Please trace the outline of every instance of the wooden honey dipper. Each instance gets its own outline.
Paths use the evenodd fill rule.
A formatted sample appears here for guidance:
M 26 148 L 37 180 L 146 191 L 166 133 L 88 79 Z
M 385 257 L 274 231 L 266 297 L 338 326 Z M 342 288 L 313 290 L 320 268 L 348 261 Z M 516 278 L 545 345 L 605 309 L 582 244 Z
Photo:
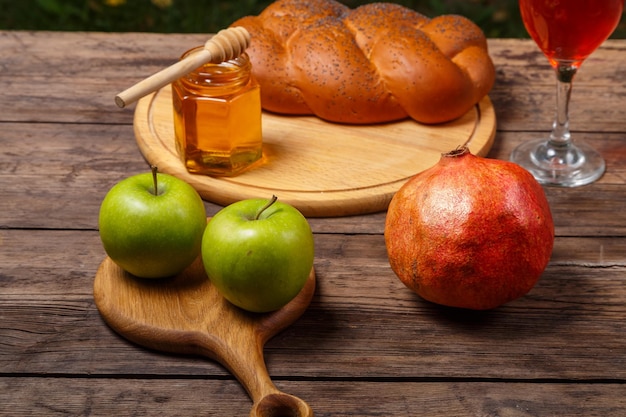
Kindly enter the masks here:
M 116 96 L 115 101 L 120 108 L 132 103 L 144 96 L 163 87 L 181 77 L 208 63 L 220 63 L 237 57 L 243 53 L 250 43 L 250 33 L 243 27 L 231 27 L 220 31 L 206 42 L 203 49 L 198 52 L 191 55 L 139 82 Z

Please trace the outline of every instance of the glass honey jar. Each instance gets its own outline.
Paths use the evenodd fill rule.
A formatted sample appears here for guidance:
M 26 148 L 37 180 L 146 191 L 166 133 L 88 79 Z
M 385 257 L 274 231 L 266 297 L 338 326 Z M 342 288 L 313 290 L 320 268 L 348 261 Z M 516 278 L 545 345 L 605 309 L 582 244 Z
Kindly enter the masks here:
M 218 64 L 208 63 L 172 83 L 175 139 L 178 152 L 188 172 L 217 176 L 234 176 L 247 169 L 262 157 L 262 138 L 260 88 L 251 71 L 252 66 L 248 56 L 245 52 L 235 58 Z M 181 60 L 203 47 L 200 46 L 184 53 Z

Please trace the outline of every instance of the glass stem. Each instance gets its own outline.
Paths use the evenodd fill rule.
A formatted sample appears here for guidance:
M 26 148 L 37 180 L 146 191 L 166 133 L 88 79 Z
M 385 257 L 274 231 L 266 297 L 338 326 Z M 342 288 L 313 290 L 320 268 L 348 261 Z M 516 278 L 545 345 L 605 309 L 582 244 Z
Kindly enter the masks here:
M 557 84 L 557 98 L 556 115 L 549 141 L 551 146 L 558 148 L 567 148 L 571 142 L 571 137 L 569 127 L 569 106 L 571 94 L 573 78 L 577 71 L 578 67 L 569 63 L 559 63 L 556 68 Z

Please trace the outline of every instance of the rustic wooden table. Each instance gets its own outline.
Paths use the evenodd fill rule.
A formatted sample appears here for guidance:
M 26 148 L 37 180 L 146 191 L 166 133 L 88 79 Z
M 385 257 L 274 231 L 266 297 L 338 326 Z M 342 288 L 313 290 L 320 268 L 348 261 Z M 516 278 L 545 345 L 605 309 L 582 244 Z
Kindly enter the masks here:
M 573 134 L 597 147 L 607 160 L 608 172 L 596 184 L 574 189 L 546 188 L 557 228 L 553 257 L 539 284 L 526 296 L 491 312 L 475 313 L 445 309 L 421 300 L 399 283 L 388 264 L 383 238 L 384 214 L 310 220 L 316 239 L 317 292 L 307 312 L 293 325 L 268 342 L 265 353 L 268 369 L 277 387 L 308 402 L 318 416 L 626 416 L 626 41 L 608 41 L 585 63 L 575 81 L 571 110 Z M 97 217 L 101 200 L 113 183 L 147 169 L 133 137 L 133 109 L 119 110 L 112 101 L 115 94 L 166 65 L 188 46 L 204 42 L 204 35 L 0 32 L 0 394 L 0 414 L 11 416 L 68 415 L 199 416 L 247 416 L 251 405 L 246 393 L 226 370 L 211 360 L 149 351 L 125 341 L 104 324 L 94 303 L 92 289 L 95 272 L 105 255 L 98 236 Z M 506 159 L 515 145 L 547 132 L 554 114 L 554 79 L 545 59 L 530 40 L 490 40 L 490 50 L 497 68 L 497 81 L 491 93 L 499 125 L 490 157 Z M 207 202 L 209 216 L 221 207 Z

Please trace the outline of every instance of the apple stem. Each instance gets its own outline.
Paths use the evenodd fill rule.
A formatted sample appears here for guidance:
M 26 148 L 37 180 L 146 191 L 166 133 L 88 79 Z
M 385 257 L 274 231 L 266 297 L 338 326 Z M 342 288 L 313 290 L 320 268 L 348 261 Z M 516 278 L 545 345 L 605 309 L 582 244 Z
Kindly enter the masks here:
M 155 165 L 150 165 L 151 171 L 152 171 L 154 188 L 154 194 L 155 196 L 158 195 L 158 186 L 157 177 L 158 167 Z
M 266 210 L 277 201 L 278 197 L 275 195 L 274 194 L 270 200 L 269 200 L 267 204 L 260 209 L 255 218 L 255 220 L 259 220 L 260 217 L 262 213 Z

